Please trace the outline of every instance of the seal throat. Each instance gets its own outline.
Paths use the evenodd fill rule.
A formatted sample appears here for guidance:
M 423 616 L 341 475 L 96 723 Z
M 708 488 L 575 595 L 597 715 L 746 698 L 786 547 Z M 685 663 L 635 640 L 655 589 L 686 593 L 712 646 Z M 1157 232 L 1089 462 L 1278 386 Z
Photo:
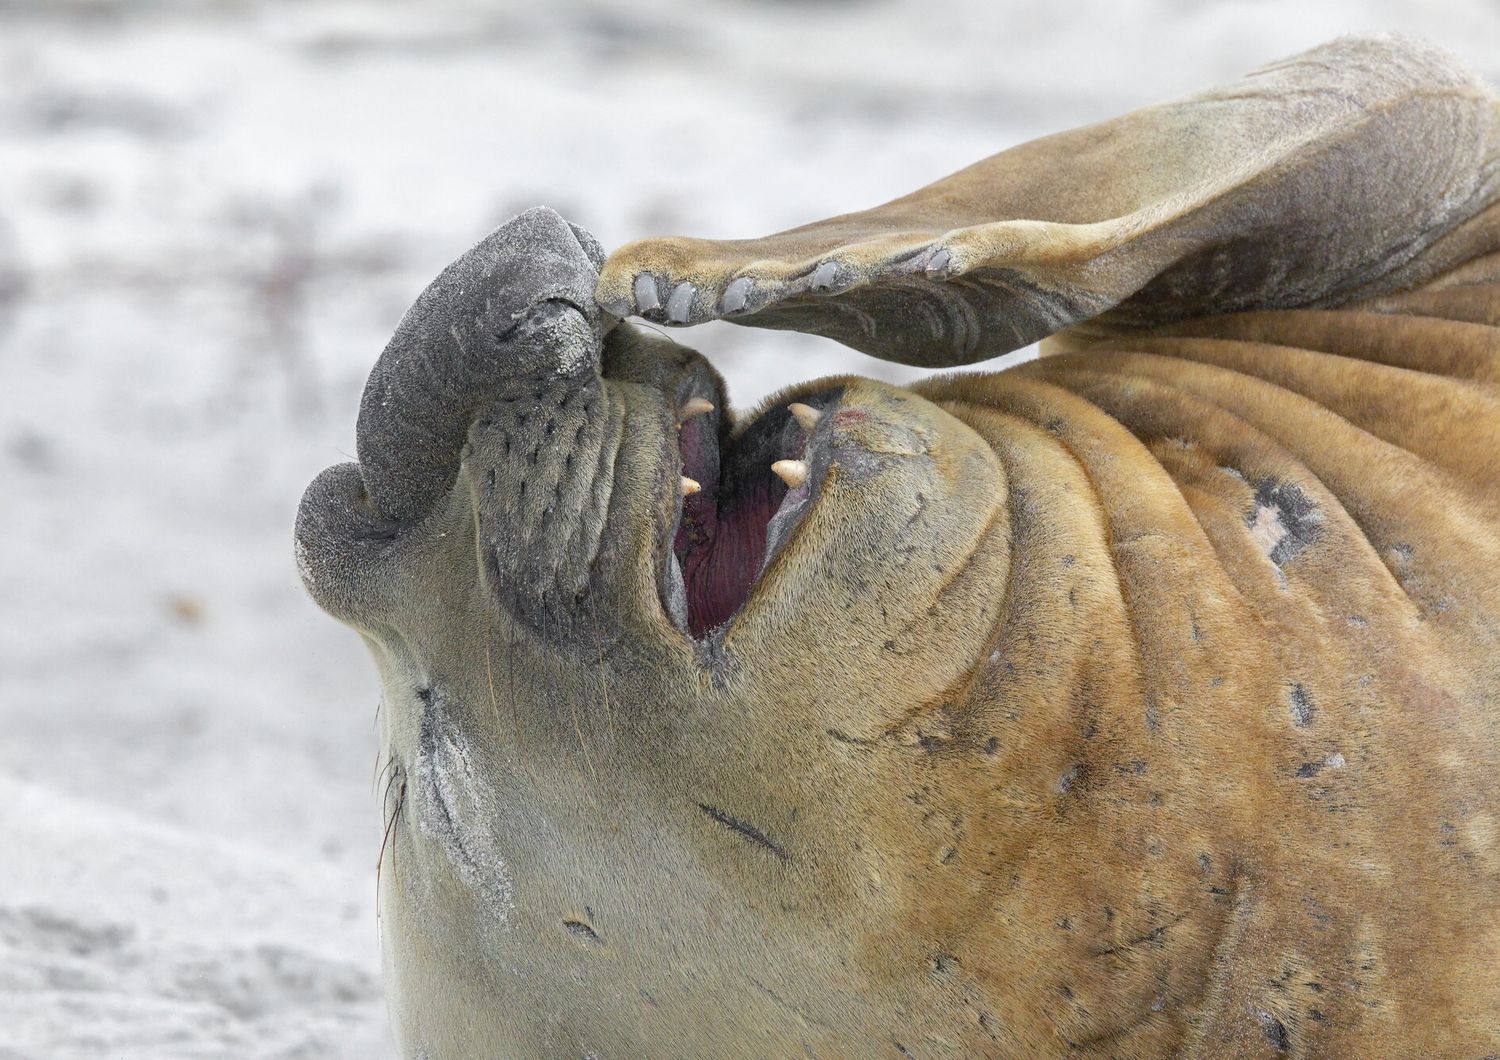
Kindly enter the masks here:
M 728 624 L 748 600 L 759 579 L 806 508 L 816 484 L 809 458 L 826 405 L 835 395 L 823 395 L 784 405 L 770 404 L 740 430 L 722 432 L 719 412 L 707 397 L 691 396 L 680 409 L 678 435 L 682 474 L 680 508 L 671 541 L 671 571 L 664 589 L 666 609 L 691 637 L 701 640 Z

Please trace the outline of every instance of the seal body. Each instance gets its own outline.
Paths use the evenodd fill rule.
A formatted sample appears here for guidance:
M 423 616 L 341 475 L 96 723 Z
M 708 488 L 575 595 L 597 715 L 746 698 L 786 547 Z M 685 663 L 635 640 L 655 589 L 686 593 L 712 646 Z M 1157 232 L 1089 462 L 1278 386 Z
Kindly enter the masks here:
M 587 1057 L 1485 1056 L 1500 1044 L 1500 215 L 1500 117 L 1488 92 L 1429 49 L 1379 39 L 1339 43 L 1224 90 L 1008 153 L 888 206 L 743 244 L 648 240 L 611 256 L 549 210 L 526 213 L 475 247 L 420 298 L 375 370 L 360 421 L 360 464 L 330 469 L 309 488 L 297 525 L 302 574 L 320 604 L 364 633 L 381 673 L 386 825 L 380 903 L 393 1024 L 408 1056 Z M 952 365 L 1059 328 L 1041 360 L 1000 374 L 939 376 L 907 390 L 853 377 L 807 384 L 732 422 L 719 380 L 697 355 L 615 321 L 631 311 L 679 324 L 712 317 L 840 335 L 891 358 Z M 1072 166 L 1111 181 L 1040 177 Z

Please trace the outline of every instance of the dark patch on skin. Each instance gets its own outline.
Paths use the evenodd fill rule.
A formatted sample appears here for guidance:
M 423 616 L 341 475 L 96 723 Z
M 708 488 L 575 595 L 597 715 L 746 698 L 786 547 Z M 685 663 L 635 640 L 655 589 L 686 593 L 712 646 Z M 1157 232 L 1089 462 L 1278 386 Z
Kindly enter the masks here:
M 1298 485 L 1268 477 L 1257 481 L 1253 503 L 1244 516 L 1246 527 L 1254 529 L 1265 520 L 1273 518 L 1279 523 L 1280 535 L 1276 540 L 1262 542 L 1269 545 L 1268 556 L 1279 568 L 1315 542 L 1319 535 L 1324 518 L 1316 505 Z
M 1256 1016 L 1261 1025 L 1266 1037 L 1279 1052 L 1288 1052 L 1291 1047 L 1290 1037 L 1285 1027 L 1279 1019 L 1272 1014 L 1264 1010 L 1256 1010 Z
M 1320 911 L 1318 902 L 1313 898 L 1308 896 L 1303 898 L 1303 904 L 1307 907 L 1306 911 L 1309 918 L 1320 925 L 1327 926 L 1333 922 L 1333 918 L 1329 915 Z
M 1299 778 L 1309 778 L 1315 776 L 1323 767 L 1322 761 L 1311 761 L 1304 763 L 1297 768 L 1296 775 Z
M 771 852 L 782 861 L 790 861 L 790 856 L 782 846 L 759 829 L 714 807 L 704 803 L 698 803 L 698 808 L 713 820 L 763 847 Z
M 1294 683 L 1288 691 L 1288 705 L 1294 723 L 1300 728 L 1304 728 L 1311 724 L 1315 711 L 1310 695 L 1301 683 Z
M 939 952 L 933 956 L 933 974 L 942 975 L 950 974 L 957 966 L 957 960 L 952 954 Z
M 563 925 L 573 937 L 590 944 L 603 945 L 602 940 L 593 927 L 582 921 L 571 919 L 563 920 Z
M 1187 914 L 1182 913 L 1142 934 L 1129 939 L 1117 946 L 1110 946 L 1095 949 L 1091 951 L 1091 955 L 1097 957 L 1113 955 L 1146 944 L 1159 944 L 1165 933 L 1185 919 Z M 1109 920 L 1114 919 L 1110 915 Z
M 828 736 L 839 742 L 855 746 L 870 747 L 875 745 L 875 741 L 852 736 L 837 729 L 828 728 L 824 730 Z

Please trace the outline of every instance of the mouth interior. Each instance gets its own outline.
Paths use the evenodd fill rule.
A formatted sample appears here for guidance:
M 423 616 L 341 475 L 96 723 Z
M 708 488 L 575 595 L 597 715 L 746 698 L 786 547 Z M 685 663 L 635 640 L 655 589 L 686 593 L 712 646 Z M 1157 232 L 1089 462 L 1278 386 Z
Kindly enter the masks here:
M 811 441 L 808 430 L 788 413 L 785 400 L 773 403 L 741 431 L 731 433 L 719 409 L 686 418 L 678 432 L 683 475 L 699 483 L 698 492 L 684 496 L 672 544 L 672 555 L 681 572 L 686 601 L 687 632 L 698 640 L 727 623 L 746 603 L 770 556 L 776 552 L 805 508 L 814 483 L 811 478 L 792 489 L 770 469 L 773 461 L 805 459 Z M 804 396 L 796 400 L 821 405 L 827 398 Z M 721 394 L 706 399 L 719 402 Z

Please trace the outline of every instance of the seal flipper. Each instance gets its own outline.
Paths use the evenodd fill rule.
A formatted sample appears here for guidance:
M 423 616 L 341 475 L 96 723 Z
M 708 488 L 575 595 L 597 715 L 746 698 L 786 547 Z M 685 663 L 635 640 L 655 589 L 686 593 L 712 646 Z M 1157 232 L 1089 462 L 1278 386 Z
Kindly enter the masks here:
M 607 311 L 681 325 L 713 320 L 820 334 L 884 359 L 932 367 L 971 363 L 1011 350 L 1093 317 L 1106 326 L 1140 326 L 1215 313 L 1268 308 L 1327 307 L 1412 286 L 1428 278 L 1421 254 L 1500 194 L 1500 106 L 1486 87 L 1443 52 L 1413 41 L 1384 36 L 1340 40 L 1253 73 L 1235 84 L 1010 149 L 891 203 L 755 240 L 650 239 L 629 244 L 609 257 L 596 294 Z

